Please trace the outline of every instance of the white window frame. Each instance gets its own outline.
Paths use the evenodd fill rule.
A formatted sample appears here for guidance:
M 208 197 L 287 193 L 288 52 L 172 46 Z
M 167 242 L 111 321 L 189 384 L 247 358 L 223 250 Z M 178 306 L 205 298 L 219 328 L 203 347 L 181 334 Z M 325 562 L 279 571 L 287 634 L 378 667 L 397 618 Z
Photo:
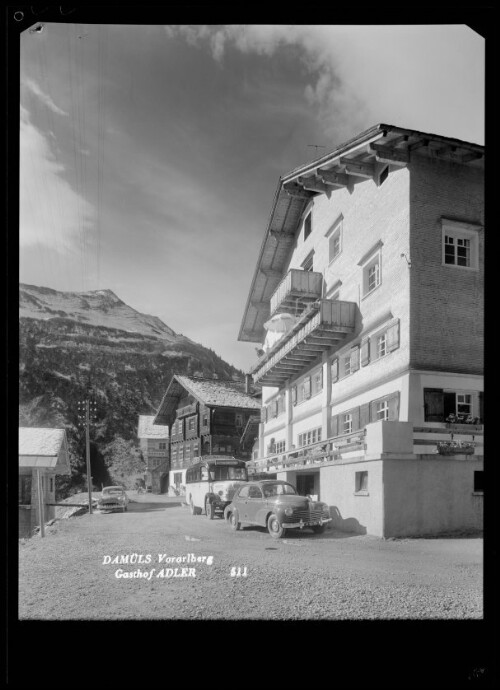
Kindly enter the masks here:
M 362 298 L 364 299 L 373 293 L 382 283 L 382 243 L 380 240 L 373 249 L 358 263 L 362 268 Z M 376 266 L 376 279 L 375 284 L 371 287 L 369 287 L 370 277 L 370 270 Z
M 328 249 L 329 265 L 333 263 L 336 259 L 342 252 L 343 246 L 343 217 L 341 214 L 338 219 L 334 223 L 325 235 L 328 240 Z M 338 235 L 338 250 L 334 255 L 332 252 L 332 248 L 335 244 L 335 239 Z
M 473 397 L 471 393 L 458 392 L 455 394 L 456 408 L 456 414 L 464 414 L 473 416 Z M 459 406 L 465 406 L 469 408 L 467 412 L 459 411 Z M 463 398 L 463 401 L 458 399 Z M 468 403 L 467 399 L 468 397 Z
M 342 356 L 342 378 L 344 378 L 351 375 L 352 371 L 351 370 L 351 359 L 350 352 Z
M 355 472 L 355 494 L 368 495 L 368 479 L 369 475 L 367 470 L 363 470 L 361 471 Z
M 388 399 L 376 403 L 376 415 L 377 421 L 387 421 L 389 416 L 389 410 Z
M 343 428 L 342 433 L 345 434 L 352 433 L 353 427 L 353 422 L 352 413 L 347 413 L 342 415 L 342 426 Z
M 386 331 L 377 336 L 376 343 L 376 358 L 379 359 L 386 356 L 388 354 L 387 341 L 387 331 Z
M 446 219 L 442 219 L 442 265 L 451 268 L 455 268 L 468 271 L 478 271 L 478 264 L 479 232 L 480 226 Z M 462 265 L 457 263 L 457 247 L 460 240 L 469 240 L 469 265 Z M 455 249 L 454 254 L 455 261 L 451 263 L 445 261 L 446 255 L 446 238 L 451 238 L 455 241 L 453 245 Z
M 298 436 L 298 447 L 305 447 L 321 441 L 321 433 L 322 431 L 321 426 L 301 433 Z
M 276 443 L 276 454 L 284 453 L 286 448 L 286 442 L 285 440 L 281 440 L 277 442 Z

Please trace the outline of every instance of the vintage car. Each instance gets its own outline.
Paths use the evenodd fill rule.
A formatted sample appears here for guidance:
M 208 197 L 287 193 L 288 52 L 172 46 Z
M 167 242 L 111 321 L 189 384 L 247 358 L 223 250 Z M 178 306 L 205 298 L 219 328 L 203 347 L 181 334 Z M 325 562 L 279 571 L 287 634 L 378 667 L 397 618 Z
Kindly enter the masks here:
M 129 502 L 129 499 L 123 487 L 119 486 L 103 487 L 101 496 L 98 501 L 98 509 L 102 511 L 107 511 L 122 510 L 123 512 L 127 511 L 127 506 Z
M 279 480 L 261 480 L 247 483 L 239 487 L 234 495 L 231 503 L 225 508 L 224 515 L 234 531 L 239 529 L 242 524 L 257 525 L 267 527 L 270 535 L 275 538 L 281 538 L 287 529 L 304 528 L 310 528 L 316 533 L 322 533 L 327 523 L 331 521 L 328 505 L 322 502 L 314 501 L 308 497 L 298 495 L 295 487 L 290 483 Z

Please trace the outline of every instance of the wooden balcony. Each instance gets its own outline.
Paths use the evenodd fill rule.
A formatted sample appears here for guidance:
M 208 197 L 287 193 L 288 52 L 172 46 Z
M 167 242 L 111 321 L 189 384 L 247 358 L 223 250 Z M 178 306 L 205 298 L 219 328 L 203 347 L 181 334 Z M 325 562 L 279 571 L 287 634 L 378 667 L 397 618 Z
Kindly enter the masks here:
M 176 415 L 178 419 L 183 418 L 190 415 L 196 414 L 197 410 L 197 403 L 193 403 L 193 404 L 188 405 L 178 409 L 177 408 Z
M 312 302 L 321 298 L 323 277 L 322 273 L 310 271 L 305 271 L 301 269 L 291 269 L 280 283 L 271 297 L 270 302 L 270 314 L 271 316 L 278 312 L 285 312 L 295 314 L 300 313 Z
M 258 362 L 251 371 L 254 382 L 267 386 L 282 386 L 286 380 L 298 374 L 321 355 L 323 351 L 339 348 L 347 334 L 353 333 L 355 326 L 356 306 L 354 302 L 321 299 L 317 301 L 307 309 L 292 330 L 285 334 Z

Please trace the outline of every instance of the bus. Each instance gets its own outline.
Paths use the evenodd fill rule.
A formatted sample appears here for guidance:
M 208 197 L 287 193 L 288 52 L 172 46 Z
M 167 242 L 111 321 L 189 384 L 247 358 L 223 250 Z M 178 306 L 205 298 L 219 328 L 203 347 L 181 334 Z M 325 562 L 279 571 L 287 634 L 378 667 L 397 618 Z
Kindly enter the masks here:
M 236 489 L 239 485 L 248 481 L 246 462 L 231 457 L 207 456 L 187 469 L 185 482 L 186 488 L 186 501 L 190 507 L 191 515 L 205 513 L 209 519 L 213 519 L 217 513 L 223 518 L 225 508 L 231 501 Z

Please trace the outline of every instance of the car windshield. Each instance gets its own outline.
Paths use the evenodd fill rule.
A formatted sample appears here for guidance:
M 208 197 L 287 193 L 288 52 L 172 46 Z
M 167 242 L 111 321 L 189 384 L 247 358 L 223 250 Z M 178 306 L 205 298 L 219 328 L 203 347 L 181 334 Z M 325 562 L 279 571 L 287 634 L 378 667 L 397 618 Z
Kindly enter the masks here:
M 104 494 L 113 494 L 120 495 L 124 493 L 123 489 L 114 487 L 112 488 L 105 488 L 103 491 Z
M 264 497 L 269 497 L 281 495 L 285 494 L 288 495 L 296 495 L 297 493 L 294 487 L 288 484 L 275 483 L 277 484 L 267 484 L 263 486 Z
M 245 467 L 218 466 L 214 465 L 210 467 L 210 480 L 213 481 L 240 480 L 247 481 L 247 472 Z

